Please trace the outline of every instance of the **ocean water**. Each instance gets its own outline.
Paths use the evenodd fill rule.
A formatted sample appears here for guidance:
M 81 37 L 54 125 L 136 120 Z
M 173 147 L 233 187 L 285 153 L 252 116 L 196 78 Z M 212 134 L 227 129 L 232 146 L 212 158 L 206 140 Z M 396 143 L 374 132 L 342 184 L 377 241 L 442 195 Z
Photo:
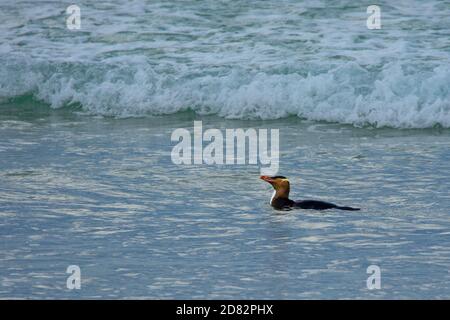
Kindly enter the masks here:
M 368 2 L 336 1 L 111 1 L 106 5 L 91 1 L 76 1 L 81 10 L 81 30 L 67 30 L 65 9 L 73 2 L 1 0 L 0 6 L 0 220 L 0 298 L 122 298 L 175 298 L 374 299 L 450 299 L 450 1 L 380 1 L 382 29 L 369 31 L 366 26 Z M 259 128 L 280 129 L 280 174 L 290 177 L 292 199 L 312 198 L 360 207 L 362 211 L 274 211 L 269 205 L 271 187 L 259 179 L 259 165 L 175 165 L 171 159 L 171 133 L 178 128 L 192 129 L 195 120 L 202 120 L 204 129 Z M 81 270 L 81 289 L 69 290 L 66 286 L 68 265 L 78 265 Z M 381 290 L 367 290 L 368 266 L 377 264 L 381 271 Z

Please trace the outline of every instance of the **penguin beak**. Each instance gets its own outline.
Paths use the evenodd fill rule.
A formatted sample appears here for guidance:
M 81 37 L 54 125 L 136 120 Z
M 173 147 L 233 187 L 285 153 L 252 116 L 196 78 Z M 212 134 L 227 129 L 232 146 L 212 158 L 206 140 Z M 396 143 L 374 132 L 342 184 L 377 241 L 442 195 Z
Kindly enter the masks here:
M 261 179 L 267 182 L 272 184 L 274 181 L 275 180 L 273 180 L 268 176 L 260 176 L 260 180 Z

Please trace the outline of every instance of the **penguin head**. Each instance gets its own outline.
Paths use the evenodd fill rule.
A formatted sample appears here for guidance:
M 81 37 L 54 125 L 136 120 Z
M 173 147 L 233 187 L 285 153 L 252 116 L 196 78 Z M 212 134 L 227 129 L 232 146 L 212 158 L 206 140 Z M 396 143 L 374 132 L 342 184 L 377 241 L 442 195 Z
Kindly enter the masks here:
M 261 179 L 271 184 L 275 190 L 284 189 L 289 190 L 290 185 L 289 181 L 286 177 L 282 176 L 271 176 L 273 177 L 267 176 L 260 176 L 260 180 Z

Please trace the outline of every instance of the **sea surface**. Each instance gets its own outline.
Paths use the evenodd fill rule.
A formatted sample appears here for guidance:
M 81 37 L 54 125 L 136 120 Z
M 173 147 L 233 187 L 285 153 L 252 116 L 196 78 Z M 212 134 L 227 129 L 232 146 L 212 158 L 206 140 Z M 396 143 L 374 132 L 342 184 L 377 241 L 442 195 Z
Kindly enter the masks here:
M 381 30 L 366 29 L 368 1 L 223 1 L 219 0 L 187 1 L 23 1 L 1 0 L 0 13 L 0 299 L 109 299 L 169 299 L 450 299 L 450 1 L 377 1 L 381 9 Z M 292 199 L 317 199 L 361 208 L 361 211 L 274 211 L 270 206 L 271 186 L 259 179 L 260 165 L 175 165 L 171 158 L 171 134 L 180 127 L 192 131 L 195 120 L 201 120 L 205 129 L 280 129 L 280 174 L 290 178 Z M 68 30 L 66 8 L 74 3 L 81 8 L 81 30 Z M 81 289 L 70 290 L 66 285 L 70 264 L 81 268 Z M 377 265 L 381 272 L 381 289 L 369 290 L 367 267 Z

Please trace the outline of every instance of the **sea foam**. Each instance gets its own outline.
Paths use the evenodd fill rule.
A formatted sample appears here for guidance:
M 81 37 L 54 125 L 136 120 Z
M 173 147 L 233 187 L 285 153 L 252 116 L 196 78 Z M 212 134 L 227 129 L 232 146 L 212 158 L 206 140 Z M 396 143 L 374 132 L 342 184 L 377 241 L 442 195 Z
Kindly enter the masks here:
M 172 74 L 155 70 L 144 58 L 135 57 L 131 60 L 111 63 L 93 63 L 84 65 L 65 63 L 58 64 L 40 61 L 25 61 L 18 59 L 0 66 L 0 97 L 13 97 L 32 94 L 36 99 L 46 102 L 54 109 L 73 104 L 80 104 L 85 112 L 95 114 L 122 117 L 169 114 L 191 109 L 200 114 L 216 114 L 223 117 L 237 119 L 276 119 L 291 116 L 297 116 L 306 119 L 344 123 L 359 126 L 370 125 L 378 127 L 386 126 L 398 128 L 426 128 L 438 125 L 446 128 L 450 127 L 450 67 L 440 67 L 424 72 L 409 73 L 398 63 L 385 65 L 380 71 L 375 73 L 353 62 L 349 62 L 328 71 L 316 74 L 280 73 L 246 70 L 236 67 L 218 74 Z
M 0 35 L 0 102 L 25 95 L 48 104 L 54 109 L 76 104 L 89 114 L 122 117 L 169 114 L 191 109 L 199 114 L 216 114 L 222 117 L 238 119 L 276 119 L 291 116 L 312 120 L 327 121 L 362 126 L 408 128 L 450 127 L 450 54 L 448 38 L 450 8 L 440 1 L 411 1 L 393 4 L 389 1 L 380 1 L 382 24 L 381 30 L 368 30 L 366 26 L 366 7 L 355 6 L 352 1 L 342 0 L 331 6 L 325 1 L 270 1 L 252 2 L 235 0 L 232 7 L 226 1 L 205 0 L 201 2 L 188 0 L 179 2 L 155 1 L 144 4 L 139 1 L 112 0 L 108 6 L 80 0 L 82 27 L 79 31 L 68 31 L 64 22 L 65 6 L 58 7 L 52 2 L 43 2 L 38 8 L 31 2 L 5 0 L 0 15 L 4 27 Z

